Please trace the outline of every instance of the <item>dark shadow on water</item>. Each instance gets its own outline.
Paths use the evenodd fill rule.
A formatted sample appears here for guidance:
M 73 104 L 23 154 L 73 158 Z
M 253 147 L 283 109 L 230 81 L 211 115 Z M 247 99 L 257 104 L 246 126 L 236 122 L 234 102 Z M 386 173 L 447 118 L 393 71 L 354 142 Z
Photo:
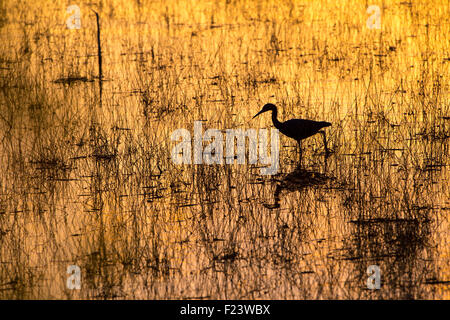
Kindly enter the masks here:
M 313 187 L 326 184 L 326 183 L 333 178 L 326 175 L 326 174 L 311 170 L 307 170 L 298 165 L 292 172 L 284 176 L 283 180 L 279 180 L 274 193 L 274 204 L 269 204 L 267 203 L 263 205 L 269 209 L 275 209 L 280 207 L 280 202 L 283 191 L 289 193 L 297 191 L 301 191 L 307 188 Z
M 432 280 L 441 280 L 432 263 L 435 254 L 432 246 L 430 237 L 432 233 L 429 219 L 407 218 L 402 219 L 394 218 L 392 219 L 378 219 L 354 220 L 350 221 L 352 228 L 351 236 L 344 240 L 344 249 L 342 259 L 349 261 L 354 265 L 354 271 L 350 274 L 355 283 L 365 283 L 368 276 L 366 271 L 369 265 L 379 265 L 381 272 L 381 290 L 361 292 L 363 298 L 370 297 L 380 299 L 389 299 L 394 296 L 401 299 L 417 299 L 434 293 L 435 288 L 426 285 Z M 429 258 L 424 260 L 423 256 Z

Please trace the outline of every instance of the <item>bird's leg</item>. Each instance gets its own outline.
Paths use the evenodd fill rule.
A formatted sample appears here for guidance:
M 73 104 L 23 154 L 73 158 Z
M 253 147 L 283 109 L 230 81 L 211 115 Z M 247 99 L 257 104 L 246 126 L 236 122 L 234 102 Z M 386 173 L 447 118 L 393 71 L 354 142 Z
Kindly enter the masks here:
M 301 167 L 302 165 L 302 153 L 301 140 L 297 140 L 299 148 L 299 162 L 298 167 Z
M 325 151 L 325 157 L 327 157 L 331 154 L 330 153 L 327 146 L 326 134 L 325 131 L 318 131 L 322 134 L 323 138 L 324 145 Z

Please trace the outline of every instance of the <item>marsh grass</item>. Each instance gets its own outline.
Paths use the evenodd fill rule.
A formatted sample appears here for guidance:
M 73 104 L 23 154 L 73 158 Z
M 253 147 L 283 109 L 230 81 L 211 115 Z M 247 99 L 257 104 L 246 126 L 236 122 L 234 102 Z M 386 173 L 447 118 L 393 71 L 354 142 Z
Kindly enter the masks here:
M 449 115 L 449 5 L 435 0 L 427 3 L 383 1 L 381 30 L 366 29 L 366 4 L 358 1 L 179 1 L 170 2 L 81 2 L 82 29 L 67 30 L 66 2 L 42 1 L 39 5 L 9 2 L 1 4 L 0 33 L 3 45 L 0 50 L 0 297 L 4 299 L 133 299 L 431 299 L 448 299 L 449 255 L 448 189 Z M 304 168 L 297 168 L 296 142 L 281 137 L 280 172 L 273 176 L 261 176 L 256 165 L 175 165 L 171 160 L 171 133 L 178 128 L 192 130 L 194 121 L 203 119 L 203 129 L 270 128 L 270 117 L 250 120 L 266 101 L 278 104 L 282 120 L 295 117 L 329 121 L 334 125 L 326 130 L 333 155 L 324 161 L 321 137 L 311 137 L 303 143 Z M 90 9 L 100 12 L 104 78 L 102 94 L 98 87 L 95 17 Z M 68 265 L 78 265 L 82 271 L 82 290 L 69 290 L 66 286 Z M 367 290 L 368 265 L 379 264 L 382 274 L 382 290 Z

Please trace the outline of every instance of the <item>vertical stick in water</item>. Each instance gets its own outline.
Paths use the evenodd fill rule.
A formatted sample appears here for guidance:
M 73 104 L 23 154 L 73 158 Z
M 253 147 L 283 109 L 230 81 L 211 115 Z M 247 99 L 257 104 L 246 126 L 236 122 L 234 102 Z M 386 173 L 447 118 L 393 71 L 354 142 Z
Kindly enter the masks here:
M 100 104 L 101 106 L 102 98 L 102 82 L 103 78 L 102 67 L 102 61 L 101 46 L 100 33 L 100 29 L 99 16 L 97 12 L 93 11 L 94 12 L 96 16 L 97 30 L 97 38 L 98 52 L 98 56 L 99 78 L 100 98 Z

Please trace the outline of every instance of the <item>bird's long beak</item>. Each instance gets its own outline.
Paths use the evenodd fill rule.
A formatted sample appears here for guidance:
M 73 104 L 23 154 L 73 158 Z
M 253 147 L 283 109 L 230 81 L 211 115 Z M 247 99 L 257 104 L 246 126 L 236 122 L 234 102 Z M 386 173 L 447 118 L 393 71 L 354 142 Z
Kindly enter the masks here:
M 262 110 L 258 112 L 252 119 L 253 119 L 262 113 L 264 112 Z

